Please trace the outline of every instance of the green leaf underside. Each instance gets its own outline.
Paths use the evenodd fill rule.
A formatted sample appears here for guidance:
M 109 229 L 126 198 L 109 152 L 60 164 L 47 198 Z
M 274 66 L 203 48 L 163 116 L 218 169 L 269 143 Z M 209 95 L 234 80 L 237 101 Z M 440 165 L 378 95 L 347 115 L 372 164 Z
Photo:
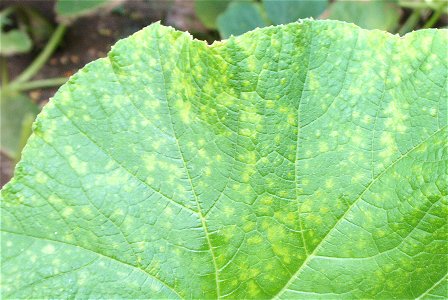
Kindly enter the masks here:
M 65 83 L 39 116 L 12 181 L 2 190 L 2 295 L 7 298 L 109 298 L 114 297 L 151 298 L 408 298 L 446 296 L 447 276 L 446 214 L 447 210 L 447 90 L 446 31 L 426 30 L 409 34 L 402 38 L 378 31 L 368 31 L 339 21 L 310 21 L 260 29 L 211 46 L 157 23 L 116 44 L 107 57 L 89 64 Z

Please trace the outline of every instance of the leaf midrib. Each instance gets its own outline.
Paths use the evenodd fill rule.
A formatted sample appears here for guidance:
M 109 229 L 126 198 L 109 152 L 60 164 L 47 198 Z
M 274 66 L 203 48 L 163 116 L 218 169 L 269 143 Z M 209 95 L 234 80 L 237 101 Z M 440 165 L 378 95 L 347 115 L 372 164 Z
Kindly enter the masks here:
M 216 286 L 217 298 L 220 298 L 220 291 L 218 269 L 215 256 L 208 229 L 206 221 L 200 205 L 198 197 L 193 184 L 191 175 L 187 166 L 186 160 L 180 146 L 179 139 L 175 130 L 173 121 L 172 116 L 172 111 L 169 102 L 167 93 L 165 73 L 163 66 L 162 57 L 160 53 L 159 40 L 157 35 L 156 45 L 163 82 L 163 90 L 164 92 L 166 105 L 168 109 L 170 122 L 175 141 L 187 176 L 197 206 L 198 212 L 199 217 L 202 225 L 209 249 L 211 255 L 212 261 L 215 271 L 215 282 Z M 185 39 L 184 42 L 185 45 Z

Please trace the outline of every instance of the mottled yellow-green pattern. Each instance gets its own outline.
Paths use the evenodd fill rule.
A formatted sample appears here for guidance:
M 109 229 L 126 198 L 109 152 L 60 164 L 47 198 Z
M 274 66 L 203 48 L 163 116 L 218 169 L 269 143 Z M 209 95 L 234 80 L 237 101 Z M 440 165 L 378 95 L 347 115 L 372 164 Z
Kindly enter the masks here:
M 339 21 L 308 21 L 261 29 L 209 46 L 182 33 L 156 23 L 117 43 L 107 57 L 87 65 L 66 83 L 40 114 L 12 181 L 2 190 L 2 275 L 1 290 L 3 298 L 259 298 L 390 298 L 446 297 L 447 281 L 447 52 L 447 32 L 443 30 L 423 30 L 400 37 L 377 31 L 368 31 Z

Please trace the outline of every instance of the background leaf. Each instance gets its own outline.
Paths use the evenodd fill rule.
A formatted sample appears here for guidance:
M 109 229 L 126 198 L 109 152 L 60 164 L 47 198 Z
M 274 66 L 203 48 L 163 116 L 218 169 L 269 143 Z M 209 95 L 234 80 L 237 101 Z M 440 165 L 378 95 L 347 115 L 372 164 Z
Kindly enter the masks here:
M 233 35 L 239 35 L 259 27 L 259 28 L 264 27 L 269 24 L 265 17 L 263 17 L 263 12 L 261 7 L 258 3 L 246 2 L 234 2 L 229 5 L 225 12 L 220 15 L 217 20 L 217 24 L 219 32 L 222 38 L 227 38 Z
M 18 29 L 14 29 L 7 32 L 2 32 L 0 35 L 0 54 L 5 56 L 9 56 L 17 54 L 26 53 L 30 51 L 32 47 L 32 42 L 30 38 L 27 33 Z
M 262 1 L 268 17 L 275 24 L 285 24 L 296 21 L 301 18 L 307 18 L 312 17 L 317 18 L 323 13 L 326 8 L 328 4 L 328 0 L 264 0 Z
M 331 19 L 344 21 L 354 23 L 363 28 L 368 29 L 378 29 L 390 31 L 393 31 L 397 28 L 400 17 L 400 12 L 395 1 L 388 1 L 384 0 L 376 1 L 360 1 L 340 0 L 330 5 L 329 14 L 328 18 Z
M 24 6 L 20 6 L 15 9 L 18 16 L 19 22 L 24 28 L 26 28 L 35 44 L 43 44 L 51 35 L 54 29 L 50 22 L 37 11 L 30 7 Z
M 70 20 L 77 17 L 88 14 L 112 2 L 109 0 L 57 0 L 56 2 L 55 11 L 58 16 L 63 20 Z
M 195 0 L 195 11 L 197 16 L 200 20 L 207 28 L 212 29 L 217 29 L 216 21 L 218 16 L 225 11 L 231 0 Z
M 31 118 L 34 120 L 35 116 L 38 114 L 39 110 L 38 106 L 31 101 L 26 95 L 18 93 L 6 92 L 2 91 L 0 99 L 1 108 L 0 112 L 1 116 L 0 128 L 1 136 L 1 145 L 0 143 L 1 150 L 14 159 L 19 156 L 20 151 L 22 150 L 23 144 L 21 146 L 21 141 L 25 140 L 26 142 L 27 137 L 21 135 L 26 135 L 25 131 L 30 131 L 31 123 L 25 121 Z

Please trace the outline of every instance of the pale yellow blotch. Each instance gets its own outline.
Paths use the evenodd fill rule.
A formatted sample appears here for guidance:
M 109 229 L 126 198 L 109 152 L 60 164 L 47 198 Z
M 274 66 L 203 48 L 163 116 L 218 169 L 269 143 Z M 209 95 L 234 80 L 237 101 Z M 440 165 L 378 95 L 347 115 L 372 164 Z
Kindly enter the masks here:
M 72 146 L 66 145 L 68 146 L 64 146 L 64 152 L 67 154 L 72 154 L 74 153 L 73 148 Z
M 359 172 L 357 173 L 356 173 L 352 176 L 351 181 L 353 183 L 358 183 L 362 181 L 365 177 L 365 175 L 363 173 Z
M 280 105 L 279 112 L 282 113 L 288 113 L 289 111 L 288 107 L 282 105 L 281 107 Z
M 275 102 L 271 100 L 267 100 L 266 103 L 266 107 L 269 108 L 274 108 L 275 104 Z
M 288 113 L 287 120 L 289 125 L 293 126 L 297 126 L 296 121 L 297 119 L 295 114 L 291 113 L 289 115 Z
M 144 162 L 146 170 L 150 172 L 154 170 L 155 169 L 155 165 L 157 161 L 156 156 L 153 154 L 144 154 L 142 158 Z
M 252 151 L 240 156 L 240 159 L 246 163 L 249 164 L 255 164 L 257 161 L 256 152 L 254 151 Z
M 232 239 L 235 234 L 235 229 L 230 227 L 227 227 L 221 230 L 222 234 L 223 237 L 226 243 L 227 243 Z
M 249 245 L 253 245 L 262 243 L 263 239 L 261 236 L 257 235 L 253 236 L 249 238 L 248 238 L 247 242 Z
M 248 294 L 253 297 L 259 294 L 260 292 L 259 286 L 252 280 L 251 280 L 248 285 Z
M 191 104 L 190 102 L 185 102 L 181 100 L 179 100 L 176 102 L 176 106 L 179 112 L 181 119 L 185 124 L 189 124 L 191 122 L 190 118 Z
M 316 74 L 315 76 L 314 72 L 310 71 L 308 76 L 308 80 L 309 88 L 313 90 L 319 89 L 320 87 L 320 83 L 316 78 Z
M 324 142 L 319 142 L 319 151 L 323 153 L 324 153 L 329 151 L 329 147 L 328 143 Z
M 397 149 L 394 137 L 393 136 L 390 132 L 383 132 L 380 138 L 380 143 L 384 146 L 384 150 L 380 151 L 379 156 L 384 159 L 387 159 L 393 156 Z
M 204 158 L 208 156 L 207 153 L 208 152 L 204 149 L 199 149 L 198 151 L 198 155 L 202 158 Z
M 113 213 L 114 215 L 119 216 L 124 216 L 124 210 L 122 208 L 118 208 L 114 210 Z
M 386 231 L 382 230 L 377 230 L 376 235 L 376 236 L 380 238 L 385 236 L 386 235 Z
M 354 96 L 358 96 L 362 94 L 362 92 L 360 88 L 356 86 L 354 86 L 349 89 L 349 93 Z
M 40 184 L 44 184 L 48 181 L 49 177 L 44 173 L 40 171 L 38 172 L 37 172 L 35 176 L 36 182 Z
M 126 182 L 126 177 L 121 174 L 119 173 L 121 172 L 115 172 L 107 176 L 106 177 L 106 182 L 109 186 L 114 185 L 119 185 L 125 182 Z
M 41 249 L 42 253 L 47 254 L 53 254 L 55 251 L 55 247 L 51 244 L 47 244 L 46 246 Z
M 432 117 L 436 117 L 437 115 L 437 109 L 435 108 L 431 108 L 430 110 L 430 114 Z
M 68 218 L 74 211 L 74 209 L 70 207 L 66 207 L 62 210 L 61 214 L 64 218 Z
M 223 210 L 224 213 L 226 217 L 228 217 L 233 216 L 233 215 L 235 211 L 235 209 L 233 207 L 229 206 L 225 206 Z
M 246 232 L 252 231 L 256 227 L 256 223 L 254 222 L 249 221 L 245 221 L 244 223 L 245 225 L 243 226 L 243 230 Z
M 55 195 L 53 194 L 49 196 L 48 201 L 54 205 L 56 206 L 60 206 L 64 204 L 63 200 Z
M 283 239 L 285 236 L 286 232 L 284 228 L 284 227 L 277 225 L 271 225 L 267 230 L 267 236 L 270 241 L 277 241 Z
M 354 144 L 358 146 L 361 145 L 362 141 L 362 137 L 359 135 L 354 135 L 350 137 L 352 138 L 351 139 Z
M 253 130 L 249 128 L 241 128 L 239 131 L 240 134 L 244 136 L 251 137 L 256 135 L 256 132 Z
M 334 186 L 334 179 L 332 178 L 328 179 L 325 181 L 325 187 L 330 189 L 331 188 L 335 187 Z
M 270 196 L 263 196 L 261 200 L 260 201 L 262 204 L 267 205 L 271 205 L 273 202 L 273 198 Z
M 402 132 L 406 131 L 407 127 L 405 124 L 406 119 L 408 118 L 406 113 L 403 113 L 402 108 L 406 108 L 408 106 L 403 104 L 401 109 L 395 101 L 391 101 L 385 111 L 385 113 L 389 115 L 389 117 L 385 122 L 386 127 L 392 131 L 395 131 Z
M 288 248 L 284 247 L 284 245 L 280 243 L 281 244 L 273 244 L 272 247 L 274 253 L 283 260 L 287 264 L 291 262 L 290 252 Z
M 306 200 L 301 206 L 300 208 L 301 212 L 311 212 L 312 204 L 313 202 L 310 200 Z
M 329 208 L 327 207 L 321 207 L 319 210 L 320 213 L 324 214 L 329 212 Z
M 71 167 L 76 173 L 80 175 L 84 175 L 87 174 L 88 170 L 88 165 L 87 163 L 82 161 L 75 156 L 76 155 L 73 155 L 69 156 L 69 163 Z
M 89 207 L 83 207 L 81 210 L 85 217 L 87 218 L 91 218 L 95 216 L 95 214 L 91 208 Z
M 248 61 L 248 65 L 247 63 L 248 70 L 253 72 L 256 71 L 257 67 L 257 61 L 255 56 L 249 56 Z
M 210 177 L 212 173 L 212 169 L 210 167 L 206 167 L 204 170 L 204 172 L 205 176 Z
M 330 132 L 330 136 L 334 138 L 334 137 L 338 137 L 339 135 L 338 131 L 333 130 L 333 131 Z
M 168 207 L 165 208 L 164 213 L 167 217 L 169 217 L 173 216 L 173 212 L 172 208 L 168 206 Z

